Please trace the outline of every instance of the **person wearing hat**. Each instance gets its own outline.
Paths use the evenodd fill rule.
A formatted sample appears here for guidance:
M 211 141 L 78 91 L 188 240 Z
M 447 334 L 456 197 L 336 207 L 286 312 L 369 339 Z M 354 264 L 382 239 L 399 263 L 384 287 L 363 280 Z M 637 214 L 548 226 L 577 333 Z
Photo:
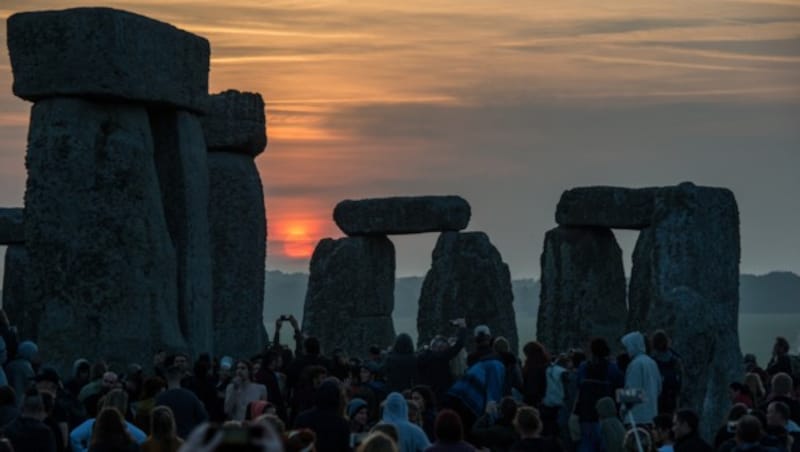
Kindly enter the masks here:
M 30 386 L 35 374 L 32 363 L 38 358 L 38 347 L 33 341 L 25 341 L 19 344 L 17 352 L 17 357 L 8 363 L 5 369 L 8 380 L 8 384 L 13 388 L 16 394 L 24 394 Z M 24 397 L 18 397 L 18 404 L 21 408 Z
M 52 427 L 56 436 L 57 450 L 65 450 L 68 440 L 69 427 L 67 410 L 63 407 L 70 401 L 64 399 L 66 396 L 62 390 L 60 377 L 54 368 L 44 367 L 35 378 L 36 387 L 41 394 L 47 394 L 52 398 L 53 404 L 52 409 L 44 422 Z
M 470 367 L 478 361 L 491 357 L 497 358 L 492 347 L 492 337 L 490 329 L 487 325 L 478 325 L 474 330 L 474 334 L 475 350 L 468 355 L 467 362 L 468 367 Z
M 369 432 L 370 426 L 368 422 L 368 404 L 364 399 L 358 398 L 352 398 L 347 405 L 347 411 L 351 434 L 360 434 Z

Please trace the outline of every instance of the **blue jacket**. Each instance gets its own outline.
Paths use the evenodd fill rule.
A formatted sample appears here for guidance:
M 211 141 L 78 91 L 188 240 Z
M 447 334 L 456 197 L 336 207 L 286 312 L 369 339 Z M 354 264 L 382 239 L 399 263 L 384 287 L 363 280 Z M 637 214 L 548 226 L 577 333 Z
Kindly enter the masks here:
M 400 393 L 392 392 L 386 399 L 381 423 L 391 424 L 398 430 L 398 440 L 399 452 L 422 452 L 431 445 L 424 431 L 418 426 L 408 421 L 408 403 Z
M 456 381 L 447 393 L 459 399 L 477 416 L 481 416 L 484 412 L 487 402 L 492 401 L 499 402 L 503 396 L 505 380 L 505 365 L 498 359 L 488 359 L 474 363 L 460 379 Z

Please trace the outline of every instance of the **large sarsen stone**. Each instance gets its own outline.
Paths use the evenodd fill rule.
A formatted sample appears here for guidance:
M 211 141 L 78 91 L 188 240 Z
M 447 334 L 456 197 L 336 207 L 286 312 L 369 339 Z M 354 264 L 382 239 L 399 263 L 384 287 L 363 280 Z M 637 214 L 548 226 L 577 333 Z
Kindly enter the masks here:
M 32 101 L 55 97 L 74 96 L 97 99 L 111 99 L 166 105 L 198 112 L 205 111 L 208 95 L 208 81 L 210 48 L 207 40 L 164 23 L 135 14 L 109 8 L 75 8 L 66 10 L 17 13 L 9 17 L 7 26 L 9 54 L 14 78 L 13 91 L 19 97 Z
M 23 208 L 0 208 L 0 244 L 5 244 L 24 243 L 24 237 Z
M 556 214 L 556 222 L 563 226 L 593 226 L 624 229 L 641 229 L 651 224 L 653 212 L 655 189 L 651 188 L 636 189 L 602 186 L 582 187 L 568 190 L 563 193 L 558 204 Z
M 334 209 L 334 220 L 341 230 L 350 236 L 365 235 L 385 235 L 448 231 L 458 231 L 467 227 L 471 213 L 470 205 L 463 198 L 456 196 L 422 196 L 418 197 L 398 197 L 357 200 L 346 200 L 339 203 Z
M 267 144 L 267 138 L 265 130 L 266 122 L 263 99 L 260 94 L 229 90 L 209 97 L 209 113 L 202 118 L 203 129 L 208 148 L 217 151 L 240 152 L 254 157 L 263 152 Z

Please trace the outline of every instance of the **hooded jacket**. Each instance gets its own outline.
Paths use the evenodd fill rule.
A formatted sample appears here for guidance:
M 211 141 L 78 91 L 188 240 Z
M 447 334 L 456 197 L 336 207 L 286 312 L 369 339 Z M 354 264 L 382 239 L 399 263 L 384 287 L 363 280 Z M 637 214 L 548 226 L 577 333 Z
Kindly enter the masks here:
M 617 408 L 613 399 L 609 397 L 604 397 L 597 401 L 595 406 L 598 415 L 601 439 L 605 448 L 606 452 L 624 452 L 623 445 L 626 430 L 625 429 L 617 414 Z
M 641 389 L 644 393 L 644 402 L 633 406 L 631 413 L 636 424 L 650 424 L 658 412 L 658 399 L 662 385 L 662 378 L 657 363 L 650 357 L 646 353 L 644 338 L 640 332 L 631 332 L 623 337 L 621 341 L 629 355 L 631 359 L 625 373 L 625 389 Z M 624 423 L 630 423 L 629 414 L 625 412 Z
M 381 423 L 394 425 L 398 432 L 398 442 L 399 452 L 422 452 L 431 445 L 424 431 L 418 426 L 408 421 L 408 403 L 400 393 L 392 392 L 386 399 Z

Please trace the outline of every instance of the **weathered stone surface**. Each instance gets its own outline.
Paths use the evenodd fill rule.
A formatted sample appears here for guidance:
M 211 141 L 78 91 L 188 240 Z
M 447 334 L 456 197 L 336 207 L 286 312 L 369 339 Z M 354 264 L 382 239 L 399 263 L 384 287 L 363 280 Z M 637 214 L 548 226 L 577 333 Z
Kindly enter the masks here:
M 453 331 L 448 320 L 464 317 L 471 328 L 486 323 L 494 336 L 504 336 L 509 342 L 515 355 L 518 348 L 518 339 L 509 268 L 484 232 L 459 233 L 455 232 L 445 232 L 440 235 L 433 253 L 432 267 L 427 274 L 421 291 L 417 321 L 418 345 L 427 344 L 436 334 L 447 334 Z
M 738 335 L 738 294 L 740 253 L 738 208 L 733 194 L 727 189 L 699 187 L 686 183 L 678 186 L 659 189 L 656 195 L 652 231 L 640 242 L 650 248 L 649 253 L 635 253 L 631 287 L 641 287 L 646 296 L 630 298 L 631 308 L 647 314 L 638 321 L 650 331 L 663 327 L 673 338 L 675 348 L 686 362 L 686 390 L 682 395 L 682 405 L 693 407 L 703 414 L 706 436 L 722 420 L 728 407 L 727 384 L 741 378 L 742 366 Z M 699 367 L 708 367 L 707 373 Z
M 149 114 L 155 149 L 155 157 L 165 214 L 176 257 L 177 278 L 178 323 L 181 332 L 194 353 L 211 352 L 213 335 L 212 312 L 211 265 L 208 214 L 208 178 L 207 151 L 200 123 L 196 116 L 188 112 L 168 110 L 151 110 Z
M 203 128 L 208 148 L 212 150 L 235 152 L 240 152 L 254 157 L 263 152 L 267 144 L 265 111 L 263 99 L 260 94 L 229 90 L 209 97 L 209 112 L 202 119 Z
M 303 331 L 319 339 L 326 352 L 330 353 L 335 347 L 340 347 L 353 356 L 364 356 L 370 345 L 385 347 L 393 344 L 395 333 L 391 317 L 394 304 L 395 260 L 395 248 L 387 237 L 353 237 L 335 240 L 326 238 L 319 242 L 312 257 L 303 315 Z
M 655 188 L 634 189 L 603 186 L 577 188 L 565 191 L 562 195 L 558 204 L 556 214 L 556 222 L 563 226 L 592 226 L 625 229 L 641 229 L 651 224 L 652 218 Z
M 25 234 L 29 261 L 25 287 L 26 309 L 18 323 L 23 331 L 33 331 L 43 353 L 43 361 L 67 370 L 76 356 L 103 358 L 113 363 L 148 362 L 157 348 L 185 350 L 186 346 L 177 324 L 176 279 L 175 257 L 166 222 L 153 157 L 153 145 L 147 111 L 140 107 L 97 103 L 71 98 L 58 98 L 38 101 L 32 109 L 27 156 L 28 177 L 25 198 Z
M 540 303 L 537 321 L 537 337 L 549 350 L 563 351 L 573 347 L 585 348 L 592 337 L 604 337 L 612 347 L 617 344 L 624 331 L 627 313 L 626 306 L 626 284 L 621 251 L 612 232 L 608 228 L 590 227 L 568 227 L 560 226 L 546 233 L 541 260 L 541 280 Z
M 626 331 L 647 331 L 651 304 L 654 297 L 653 264 L 652 258 L 654 234 L 653 229 L 649 227 L 641 230 L 635 246 L 632 258 L 632 265 L 628 291 L 628 314 Z
M 0 244 L 5 244 L 24 243 L 24 233 L 23 212 L 23 208 L 0 208 Z
M 112 99 L 169 105 L 193 111 L 205 111 L 208 95 L 208 80 L 210 47 L 207 40 L 164 23 L 124 11 L 107 8 L 75 8 L 66 10 L 18 13 L 9 17 L 7 26 L 9 55 L 14 76 L 13 92 L 18 96 L 31 102 L 53 97 L 73 96 L 98 99 Z
M 4 270 L 2 292 L 3 309 L 13 324 L 24 315 L 25 307 L 25 276 L 27 271 L 28 259 L 27 252 L 24 245 L 20 244 L 12 244 L 7 247 L 4 262 Z M 28 331 L 19 331 L 20 337 L 29 337 Z
M 457 196 L 422 196 L 418 197 L 398 197 L 357 200 L 346 200 L 339 203 L 334 210 L 334 219 L 340 229 L 350 236 L 365 235 L 385 235 L 448 231 L 458 231 L 466 228 L 470 220 L 471 210 L 467 201 Z
M 264 275 L 267 233 L 263 191 L 260 178 L 253 159 L 247 155 L 224 152 L 208 152 L 209 185 L 209 221 L 211 241 L 214 335 L 215 355 L 249 356 L 261 350 L 265 336 L 263 323 Z

